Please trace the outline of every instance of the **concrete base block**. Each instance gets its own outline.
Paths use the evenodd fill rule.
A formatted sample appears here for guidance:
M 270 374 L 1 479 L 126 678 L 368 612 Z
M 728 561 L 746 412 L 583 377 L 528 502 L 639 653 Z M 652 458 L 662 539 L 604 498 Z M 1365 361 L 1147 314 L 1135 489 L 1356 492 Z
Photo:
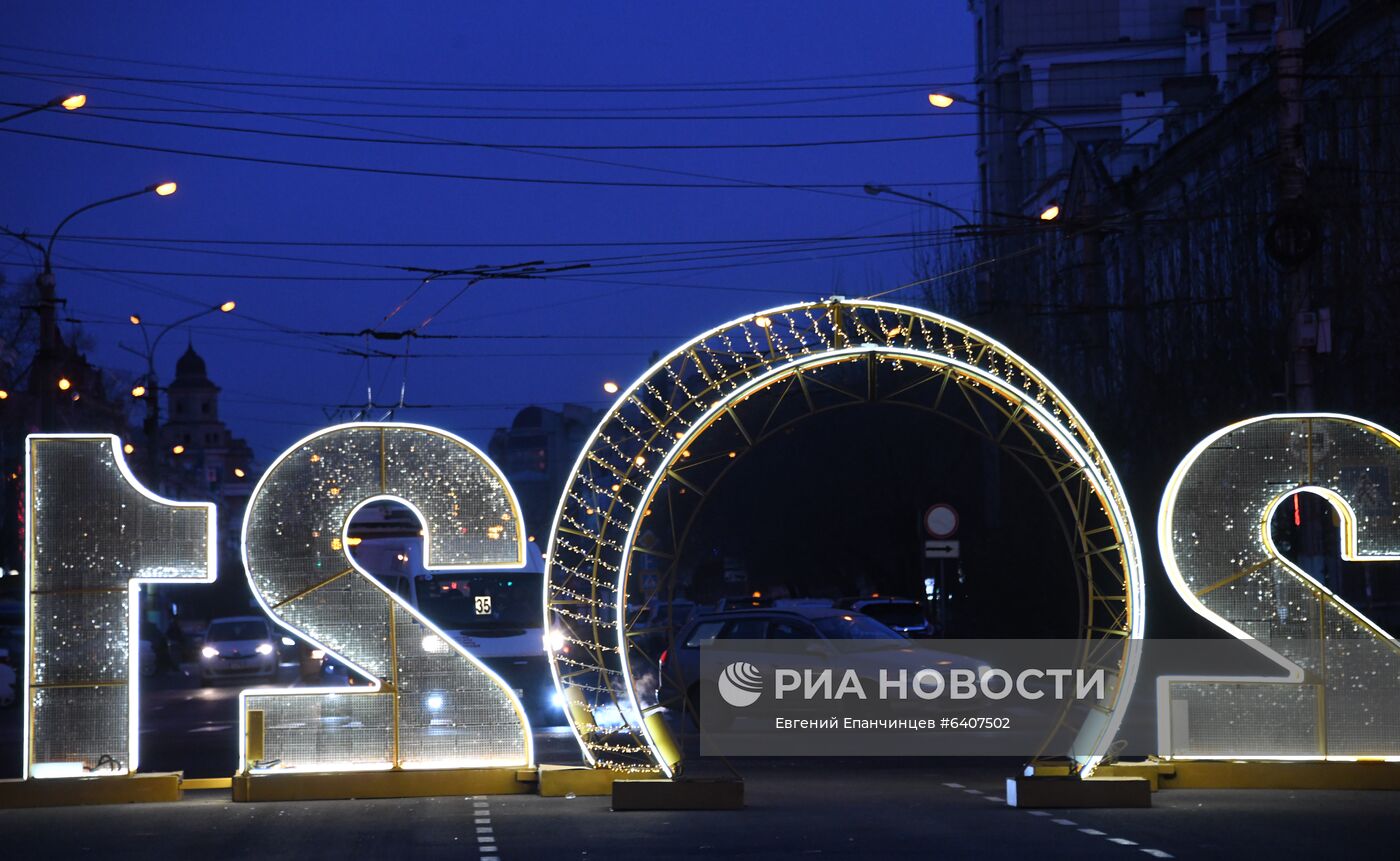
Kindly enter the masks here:
M 741 810 L 744 806 L 744 785 L 742 780 L 733 778 L 719 779 L 683 779 L 675 780 L 653 779 L 621 779 L 612 783 L 612 807 L 615 811 Z
M 1074 777 L 1021 777 L 1007 778 L 1007 803 L 1013 807 L 1033 809 L 1046 808 L 1147 808 L 1151 806 L 1151 787 L 1149 781 L 1140 777 L 1096 777 L 1085 779 Z

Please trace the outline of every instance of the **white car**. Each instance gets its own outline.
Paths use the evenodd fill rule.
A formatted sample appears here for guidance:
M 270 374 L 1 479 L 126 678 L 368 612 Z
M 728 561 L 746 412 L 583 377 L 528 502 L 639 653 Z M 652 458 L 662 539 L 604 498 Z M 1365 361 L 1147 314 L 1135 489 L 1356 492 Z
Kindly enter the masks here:
M 211 621 L 205 634 L 200 663 L 202 683 L 207 684 L 219 678 L 270 678 L 276 675 L 278 667 L 277 651 L 271 624 L 266 618 L 257 616 L 217 618 Z

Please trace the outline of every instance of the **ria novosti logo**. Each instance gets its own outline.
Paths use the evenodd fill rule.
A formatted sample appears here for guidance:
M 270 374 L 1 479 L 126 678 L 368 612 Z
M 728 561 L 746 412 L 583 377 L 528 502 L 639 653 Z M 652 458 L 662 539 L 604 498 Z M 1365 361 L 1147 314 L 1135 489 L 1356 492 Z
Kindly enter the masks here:
M 749 662 L 735 661 L 727 665 L 716 681 L 722 699 L 732 707 L 741 708 L 751 705 L 758 700 L 762 693 L 763 685 L 763 677 L 759 669 Z

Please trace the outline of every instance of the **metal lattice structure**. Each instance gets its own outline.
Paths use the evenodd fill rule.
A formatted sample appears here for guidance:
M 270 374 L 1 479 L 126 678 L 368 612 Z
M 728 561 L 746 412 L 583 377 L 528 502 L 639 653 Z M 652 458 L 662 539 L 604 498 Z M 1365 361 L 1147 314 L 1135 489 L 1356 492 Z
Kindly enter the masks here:
M 795 422 L 828 410 L 866 403 L 895 404 L 933 412 L 993 442 L 1036 478 L 1055 506 L 1079 576 L 1083 666 L 1108 669 L 1110 694 L 1077 714 L 1067 710 L 1043 749 L 1047 755 L 1069 756 L 1083 772 L 1091 771 L 1112 741 L 1133 685 L 1143 622 L 1142 572 L 1138 538 L 1118 480 L 1094 436 L 1059 392 L 1024 361 L 992 339 L 949 319 L 915 308 L 871 301 L 833 300 L 774 308 L 710 330 L 670 353 L 621 394 L 586 445 L 563 494 L 550 539 L 545 610 L 554 632 L 550 661 L 570 722 L 587 760 L 599 768 L 674 772 L 680 756 L 655 700 L 657 627 L 636 610 L 674 590 L 680 550 L 707 495 L 746 452 Z M 636 570 L 657 572 L 654 587 L 644 589 Z
M 1354 561 L 1400 561 L 1400 436 L 1365 420 L 1337 414 L 1292 414 L 1260 417 L 1221 430 L 1198 445 L 1179 465 L 1164 495 L 1159 522 L 1159 546 L 1172 583 L 1187 605 L 1279 666 L 1271 677 L 1164 677 L 1159 680 L 1159 750 L 1166 755 L 1191 758 L 1286 758 L 1309 759 L 1400 758 L 1400 649 L 1394 637 L 1281 554 L 1273 544 L 1271 525 L 1276 508 L 1298 492 L 1314 492 L 1332 503 L 1340 522 L 1342 557 Z

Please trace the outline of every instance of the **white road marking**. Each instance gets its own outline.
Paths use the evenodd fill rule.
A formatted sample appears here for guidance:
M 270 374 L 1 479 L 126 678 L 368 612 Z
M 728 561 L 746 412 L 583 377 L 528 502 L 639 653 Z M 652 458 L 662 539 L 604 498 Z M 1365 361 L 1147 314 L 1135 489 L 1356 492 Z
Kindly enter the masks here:
M 1127 846 L 1134 846 L 1139 845 L 1134 841 L 1132 841 L 1125 838 L 1113 837 L 1108 838 L 1108 840 L 1117 844 Z
M 960 789 L 965 788 L 962 784 L 950 782 L 945 782 L 944 785 L 949 788 Z
M 1081 828 L 1077 829 L 1082 833 L 1092 836 L 1106 836 L 1106 833 L 1096 829 L 1090 828 Z
M 1049 811 L 1036 810 L 1030 810 L 1026 811 L 1029 815 L 1044 817 L 1053 815 Z
M 974 789 L 964 789 L 963 791 L 968 794 L 977 795 L 981 795 L 983 794 L 980 790 Z
M 1173 858 L 1174 856 L 1164 851 L 1153 848 L 1142 848 L 1141 851 L 1157 858 Z
M 1057 818 L 1052 820 L 1053 823 L 1064 826 L 1073 826 L 1077 824 L 1072 820 L 1060 818 Z

